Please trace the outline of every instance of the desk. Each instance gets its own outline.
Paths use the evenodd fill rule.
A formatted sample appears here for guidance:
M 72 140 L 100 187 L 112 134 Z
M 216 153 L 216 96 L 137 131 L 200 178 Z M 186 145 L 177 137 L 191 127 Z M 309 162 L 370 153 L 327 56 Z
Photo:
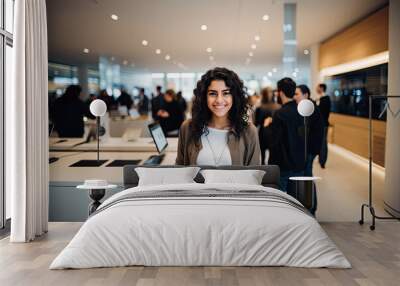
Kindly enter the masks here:
M 102 152 L 99 159 L 107 159 L 108 161 L 100 167 L 68 167 L 79 160 L 88 159 L 97 159 L 97 152 L 82 152 L 71 151 L 69 152 L 50 152 L 50 157 L 57 157 L 59 160 L 49 165 L 50 178 L 49 189 L 49 221 L 71 221 L 80 222 L 86 220 L 87 216 L 87 207 L 91 201 L 87 193 L 76 189 L 76 186 L 80 184 L 86 179 L 105 179 L 110 183 L 118 185 L 118 188 L 106 191 L 105 199 L 118 192 L 123 190 L 122 181 L 123 183 L 123 171 L 122 167 L 105 167 L 110 161 L 117 159 L 132 159 L 145 160 L 151 155 L 158 154 L 155 152 Z M 176 152 L 166 152 L 162 165 L 174 165 L 176 157 Z
M 83 138 L 64 138 L 54 137 L 50 137 L 49 140 L 49 147 L 50 151 L 55 150 L 55 151 L 60 150 L 69 150 L 73 149 L 76 144 L 79 144 L 85 142 L 86 139 L 82 137 Z
M 108 160 L 106 163 L 99 167 L 68 167 L 79 160 L 88 159 L 94 160 L 97 159 L 97 152 L 77 152 L 50 152 L 50 157 L 56 157 L 61 159 L 49 165 L 50 173 L 50 184 L 54 182 L 76 182 L 81 183 L 86 179 L 97 178 L 106 180 L 110 183 L 117 184 L 122 184 L 122 167 L 105 167 L 108 163 L 116 159 L 133 160 L 137 159 L 140 160 L 144 160 L 151 156 L 159 153 L 153 152 L 103 152 L 99 155 L 101 160 Z M 175 165 L 176 152 L 166 152 L 162 165 Z
M 110 152 L 158 152 L 152 138 L 150 137 L 141 137 L 134 141 L 126 141 L 119 137 L 110 137 L 105 140 L 100 141 L 100 153 L 105 151 Z M 77 146 L 73 146 L 84 141 L 84 138 L 56 138 L 59 140 L 55 140 L 52 137 L 49 141 L 49 145 L 50 151 L 97 151 L 97 141 L 93 141 L 88 143 L 81 144 Z M 168 146 L 165 152 L 177 152 L 178 138 L 167 138 Z M 61 140 L 67 140 L 64 142 L 56 143 Z

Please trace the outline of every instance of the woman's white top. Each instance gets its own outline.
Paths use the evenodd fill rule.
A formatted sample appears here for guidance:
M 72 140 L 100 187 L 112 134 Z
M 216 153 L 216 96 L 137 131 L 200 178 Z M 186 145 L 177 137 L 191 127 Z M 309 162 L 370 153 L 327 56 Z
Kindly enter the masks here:
M 227 143 L 229 130 L 224 130 L 207 127 L 209 132 L 206 136 L 205 132 L 201 137 L 202 148 L 199 153 L 197 159 L 197 165 L 232 165 L 231 155 Z

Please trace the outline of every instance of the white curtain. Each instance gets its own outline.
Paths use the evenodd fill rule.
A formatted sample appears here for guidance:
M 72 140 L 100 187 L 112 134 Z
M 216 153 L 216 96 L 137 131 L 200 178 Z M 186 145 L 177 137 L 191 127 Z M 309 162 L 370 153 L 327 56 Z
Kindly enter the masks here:
M 30 241 L 46 232 L 48 228 L 48 100 L 48 70 L 46 5 L 45 0 L 15 0 L 14 45 L 13 49 L 15 62 L 13 75 L 14 83 L 13 94 L 6 99 L 7 110 L 6 115 L 6 153 L 6 165 L 9 169 L 6 179 L 8 185 L 11 189 L 11 233 L 10 242 L 26 242 Z

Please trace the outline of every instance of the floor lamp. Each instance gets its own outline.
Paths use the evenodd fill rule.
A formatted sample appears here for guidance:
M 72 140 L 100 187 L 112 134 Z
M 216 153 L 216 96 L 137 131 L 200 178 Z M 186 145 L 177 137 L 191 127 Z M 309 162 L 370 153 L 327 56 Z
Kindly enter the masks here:
M 307 99 L 302 99 L 304 100 L 301 100 L 297 107 L 298 113 L 304 118 L 305 138 L 305 151 L 304 149 L 305 157 L 305 165 L 307 162 L 307 153 L 308 155 L 307 148 L 307 132 L 308 134 L 307 125 L 307 117 L 311 116 L 313 114 L 314 110 L 314 105 L 312 101 Z
M 314 214 L 315 208 L 315 200 L 316 200 L 314 192 L 314 181 L 318 178 L 312 177 L 303 177 L 290 177 L 289 180 L 293 181 L 295 189 L 295 197 L 308 209 Z M 314 111 L 314 106 L 313 102 L 307 99 L 302 99 L 296 108 L 298 112 L 304 119 L 304 163 L 306 168 L 308 154 L 308 150 L 307 146 L 308 140 L 308 130 L 307 126 L 308 122 L 308 117 L 312 115 Z
M 104 135 L 105 131 L 103 127 L 100 126 L 100 117 L 104 116 L 107 110 L 107 108 L 106 104 L 103 100 L 97 99 L 90 104 L 90 111 L 95 117 L 96 115 L 97 135 L 97 162 L 98 166 L 102 165 L 105 161 L 105 160 L 100 161 L 99 158 L 99 145 L 100 135 Z

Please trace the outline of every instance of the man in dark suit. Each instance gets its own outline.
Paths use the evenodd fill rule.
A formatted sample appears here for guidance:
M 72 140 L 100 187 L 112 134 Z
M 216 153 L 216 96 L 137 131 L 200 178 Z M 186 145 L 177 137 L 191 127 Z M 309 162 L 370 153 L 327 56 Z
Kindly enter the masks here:
M 323 121 L 324 129 L 324 133 L 322 141 L 321 150 L 319 154 L 319 161 L 321 168 L 325 168 L 326 162 L 327 162 L 328 152 L 327 138 L 329 123 L 329 118 L 331 107 L 331 102 L 330 98 L 326 93 L 327 86 L 323 83 L 322 83 L 317 86 L 316 91 L 318 95 L 317 104 L 319 107 L 320 111 Z
M 277 84 L 278 94 L 282 101 L 282 106 L 279 110 L 275 111 L 272 118 L 268 117 L 264 123 L 266 135 L 268 138 L 267 142 L 270 155 L 268 162 L 270 164 L 278 165 L 281 171 L 280 178 L 281 190 L 287 193 L 287 187 L 290 176 L 303 176 L 305 167 L 304 144 L 304 128 L 303 119 L 297 111 L 297 105 L 293 98 L 295 94 L 296 84 L 291 78 L 282 78 Z
M 55 129 L 57 130 L 59 137 L 83 137 L 84 133 L 84 122 L 83 117 L 85 116 L 94 119 L 95 117 L 90 113 L 89 106 L 83 102 L 80 98 L 80 96 L 82 89 L 79 85 L 69 85 L 62 96 L 55 101 L 53 113 L 54 115 Z
M 161 86 L 157 86 L 156 89 L 156 96 L 152 98 L 151 102 L 152 116 L 152 117 L 154 121 L 158 121 L 160 119 L 158 115 L 158 111 L 160 110 L 163 103 L 164 94 L 162 92 L 162 88 Z

